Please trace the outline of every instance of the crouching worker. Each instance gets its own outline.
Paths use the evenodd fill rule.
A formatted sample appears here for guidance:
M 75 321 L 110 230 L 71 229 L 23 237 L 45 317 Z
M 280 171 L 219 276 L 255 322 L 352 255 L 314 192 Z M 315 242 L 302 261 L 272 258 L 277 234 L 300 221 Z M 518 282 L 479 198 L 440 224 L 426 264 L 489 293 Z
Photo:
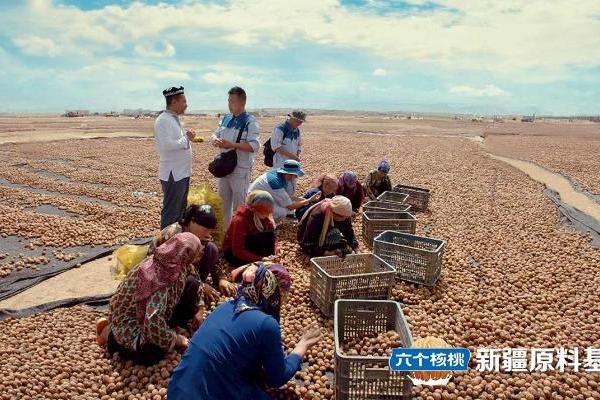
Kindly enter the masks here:
M 310 208 L 303 217 L 298 226 L 297 238 L 304 252 L 308 255 L 312 257 L 336 255 L 341 256 L 354 252 L 358 249 L 358 245 L 352 225 L 352 205 L 349 199 L 343 196 L 336 196 L 331 199 L 326 199 Z
M 295 194 L 296 181 L 298 177 L 302 177 L 304 173 L 300 163 L 294 160 L 286 160 L 282 168 L 272 170 L 258 177 L 250 186 L 250 191 L 259 190 L 263 190 L 269 192 L 274 200 L 274 206 L 273 217 L 276 222 L 279 222 L 289 215 L 293 215 L 294 211 L 297 209 L 313 203 L 318 200 L 320 194 L 319 192 L 307 199 L 298 199 Z
M 359 181 L 356 173 L 352 171 L 346 171 L 340 176 L 338 184 L 337 194 L 346 197 L 351 201 L 353 213 L 357 213 L 362 205 L 364 200 L 364 189 Z
M 258 190 L 249 193 L 246 199 L 246 205 L 240 207 L 232 219 L 223 242 L 224 257 L 232 266 L 237 267 L 261 260 L 265 257 L 275 254 L 276 248 L 275 223 L 272 216 L 274 205 L 274 201 L 271 195 L 265 191 Z
M 97 341 L 99 345 L 106 345 L 109 354 L 118 352 L 123 359 L 130 360 L 137 364 L 148 365 L 155 364 L 176 348 L 186 348 L 189 340 L 176 332 L 175 327 L 196 329 L 202 320 L 202 312 L 200 308 L 200 282 L 195 275 L 194 263 L 202 257 L 203 247 L 200 240 L 191 233 L 179 233 L 154 250 L 154 254 L 134 268 L 120 284 L 110 302 L 108 318 L 100 318 L 96 324 Z
M 190 341 L 190 345 L 172 375 L 167 394 L 168 400 L 186 400 L 190 399 L 219 400 L 225 399 L 232 400 L 261 400 L 270 398 L 264 391 L 265 386 L 277 388 L 285 384 L 300 369 L 303 357 L 308 350 L 321 339 L 321 332 L 316 328 L 310 328 L 302 337 L 292 352 L 288 356 L 284 353 L 279 322 L 281 306 L 291 286 L 291 279 L 287 270 L 281 264 L 254 263 L 249 265 L 242 272 L 242 283 L 234 300 L 218 306 L 206 319 Z
M 199 238 L 204 246 L 204 250 L 202 258 L 195 265 L 197 274 L 203 283 L 203 289 L 205 300 L 213 302 L 218 301 L 219 295 L 219 291 L 225 296 L 230 297 L 234 295 L 238 286 L 226 279 L 222 270 L 218 267 L 219 251 L 216 245 L 211 241 L 212 237 L 212 231 L 217 227 L 217 220 L 216 215 L 213 209 L 210 205 L 191 205 L 185 211 L 180 221 L 168 226 L 159 233 L 154 239 L 150 246 L 149 254 L 152 254 L 156 248 L 178 233 L 185 232 L 190 232 Z M 210 273 L 214 288 L 206 282 L 207 278 Z
M 333 175 L 328 175 L 324 174 L 318 178 L 315 182 L 314 187 L 310 189 L 305 193 L 303 197 L 307 200 L 316 194 L 321 194 L 316 201 L 319 202 L 327 198 L 331 198 L 336 195 L 336 191 L 338 187 L 338 182 L 337 178 Z M 298 220 L 301 220 L 304 214 L 312 205 L 306 205 L 296 210 L 295 215 Z
M 367 195 L 370 200 L 374 200 L 385 191 L 392 191 L 392 184 L 388 174 L 390 169 L 390 164 L 387 160 L 382 160 L 376 170 L 372 170 L 369 174 L 365 183 L 365 190 Z

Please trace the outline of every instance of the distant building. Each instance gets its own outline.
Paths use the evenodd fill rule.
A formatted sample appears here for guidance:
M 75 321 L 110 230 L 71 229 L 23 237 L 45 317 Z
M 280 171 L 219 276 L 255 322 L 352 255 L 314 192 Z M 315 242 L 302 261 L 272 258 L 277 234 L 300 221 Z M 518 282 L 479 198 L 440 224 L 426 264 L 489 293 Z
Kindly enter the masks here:
M 147 115 L 153 115 L 155 112 L 153 110 L 149 110 L 140 108 L 138 109 L 124 109 L 121 114 L 121 115 L 137 117 Z
M 69 117 L 83 117 L 91 115 L 89 110 L 66 110 L 65 114 L 62 116 Z
M 524 116 L 521 118 L 521 122 L 534 122 L 535 120 L 535 114 L 531 116 Z

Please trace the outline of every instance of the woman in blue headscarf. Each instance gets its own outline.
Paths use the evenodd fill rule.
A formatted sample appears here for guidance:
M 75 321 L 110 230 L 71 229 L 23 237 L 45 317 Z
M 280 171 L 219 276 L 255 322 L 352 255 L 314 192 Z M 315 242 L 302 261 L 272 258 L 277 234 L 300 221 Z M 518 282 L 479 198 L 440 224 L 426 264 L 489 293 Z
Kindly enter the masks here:
M 171 400 L 195 399 L 212 400 L 230 399 L 235 400 L 261 400 L 270 398 L 263 389 L 265 385 L 269 387 L 281 387 L 299 370 L 303 358 L 308 349 L 321 340 L 321 334 L 318 328 L 311 327 L 303 336 L 292 352 L 286 355 L 283 351 L 279 322 L 281 305 L 291 287 L 291 279 L 287 270 L 281 264 L 253 263 L 233 272 L 242 275 L 242 283 L 239 288 L 235 299 L 219 306 L 210 314 L 189 342 L 189 346 L 180 363 L 174 371 L 168 387 L 167 397 Z
M 366 193 L 370 200 L 374 200 L 385 191 L 392 191 L 392 183 L 388 175 L 390 170 L 390 163 L 386 160 L 382 160 L 377 169 L 370 172 L 365 183 L 365 189 Z

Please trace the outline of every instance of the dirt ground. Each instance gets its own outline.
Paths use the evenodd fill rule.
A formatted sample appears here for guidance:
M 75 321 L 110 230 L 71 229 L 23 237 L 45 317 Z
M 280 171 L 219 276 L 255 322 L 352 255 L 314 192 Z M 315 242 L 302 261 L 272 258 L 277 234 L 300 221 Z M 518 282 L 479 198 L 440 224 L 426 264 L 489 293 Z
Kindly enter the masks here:
M 299 190 L 306 190 L 318 174 L 353 169 L 363 178 L 385 156 L 392 162 L 391 178 L 394 182 L 429 187 L 433 192 L 428 212 L 417 213 L 417 233 L 446 240 L 442 277 L 432 289 L 396 280 L 392 298 L 400 301 L 414 337 L 439 336 L 453 346 L 467 346 L 474 354 L 477 348 L 600 348 L 600 316 L 596 300 L 600 279 L 600 251 L 579 233 L 559 225 L 555 205 L 543 195 L 542 186 L 508 164 L 488 157 L 488 150 L 532 160 L 548 168 L 567 174 L 594 168 L 591 162 L 578 164 L 580 160 L 593 160 L 599 124 L 542 122 L 493 124 L 448 120 L 400 120 L 333 116 L 311 118 L 304 131 L 306 177 L 299 181 Z M 123 239 L 150 235 L 157 230 L 161 191 L 156 176 L 157 161 L 150 136 L 26 143 L 6 143 L 0 146 L 0 235 L 16 236 L 40 249 L 86 245 L 107 246 Z M 0 322 L 0 354 L 8 354 L 8 362 L 0 367 L 0 392 L 7 398 L 63 398 L 84 399 L 163 398 L 170 370 L 178 363 L 180 354 L 174 354 L 156 369 L 141 370 L 117 359 L 107 358 L 94 341 L 94 319 L 102 314 L 83 306 L 42 315 Z M 455 375 L 450 386 L 434 389 L 418 387 L 412 392 L 417 399 L 600 399 L 600 374 L 581 371 L 516 373 L 471 371 Z M 293 228 L 287 226 L 280 234 L 282 259 L 294 278 L 289 306 L 281 314 L 286 348 L 291 348 L 310 322 L 319 323 L 327 333 L 324 340 L 307 356 L 307 364 L 287 386 L 302 399 L 332 398 L 333 348 L 332 323 L 323 318 L 309 299 L 309 264 L 295 242 Z M 215 151 L 206 143 L 194 145 L 194 182 L 213 181 L 205 170 Z M 66 273 L 48 282 L 48 298 L 32 291 L 25 305 L 51 298 L 52 287 L 66 292 L 70 280 Z M 184 122 L 208 136 L 217 119 L 186 117 Z M 19 269 L 17 254 L 0 259 L 0 269 L 9 273 Z M 79 217 L 43 214 L 31 208 L 48 204 Z M 567 135 L 573 157 L 571 164 L 562 157 L 563 147 L 547 143 L 558 143 Z M 264 141 L 277 118 L 260 119 Z M 96 271 L 92 266 L 71 273 L 106 274 L 107 265 Z M 575 178 L 589 189 L 596 186 L 583 172 Z M 363 252 L 369 251 L 361 237 L 361 217 L 354 219 Z M 138 124 L 141 133 L 151 121 L 126 120 L 127 124 Z M 258 159 L 253 178 L 267 170 Z M 486 136 L 483 144 L 467 138 Z M 144 381 L 132 378 L 132 372 L 148 378 Z M 78 373 L 65 373 L 62 366 Z M 38 326 L 52 326 L 38 332 Z M 543 160 L 556 162 L 547 166 Z
M 32 288 L 0 302 L 0 309 L 4 308 L 9 309 L 23 309 L 38 305 L 65 299 L 110 294 L 114 292 L 120 281 L 115 280 L 111 271 L 114 261 L 113 256 L 108 256 L 83 264 L 81 267 L 72 269 L 40 283 Z

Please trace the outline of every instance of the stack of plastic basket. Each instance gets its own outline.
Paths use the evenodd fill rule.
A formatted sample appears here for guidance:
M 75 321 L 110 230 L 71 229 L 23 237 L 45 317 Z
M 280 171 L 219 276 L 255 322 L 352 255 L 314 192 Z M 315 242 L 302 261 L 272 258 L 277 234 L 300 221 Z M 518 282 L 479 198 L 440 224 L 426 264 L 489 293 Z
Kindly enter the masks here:
M 393 192 L 401 193 L 409 195 L 404 202 L 411 205 L 411 211 L 420 212 L 426 211 L 428 207 L 431 192 L 430 189 L 419 187 L 399 184 L 393 188 Z M 384 196 L 382 194 L 380 197 Z
M 395 269 L 382 259 L 370 253 L 364 254 L 352 254 L 342 258 L 337 256 L 317 257 L 311 259 L 310 290 L 310 298 L 318 307 L 325 316 L 329 317 L 333 315 L 334 302 L 339 299 L 389 299 L 395 280 L 396 273 Z
M 408 196 L 407 194 L 388 192 L 392 194 L 392 196 L 388 196 L 386 200 L 382 200 L 378 199 L 369 201 L 363 205 L 363 211 L 386 211 L 409 212 L 411 205 L 406 203 Z
M 368 247 L 372 248 L 374 238 L 380 233 L 387 230 L 393 230 L 415 234 L 417 220 L 415 216 L 408 212 L 381 210 L 374 211 L 372 210 L 364 210 L 362 214 L 362 233 L 364 242 Z
M 369 355 L 350 355 L 343 352 L 344 343 L 353 339 L 361 339 L 367 337 L 373 337 L 392 330 L 398 333 L 401 339 L 402 347 L 407 348 L 412 346 L 412 336 L 407 322 L 398 302 L 386 300 L 339 300 L 335 302 L 334 321 L 335 365 L 335 399 L 340 400 L 369 400 L 374 399 L 399 400 L 412 399 L 412 382 L 409 378 L 407 372 L 392 371 L 389 366 L 389 356 Z
M 419 236 L 402 232 L 392 231 L 384 231 L 377 236 L 374 240 L 373 252 L 395 268 L 399 279 L 428 286 L 433 286 L 440 277 L 442 268 L 442 260 L 445 247 L 445 241 L 432 238 Z

